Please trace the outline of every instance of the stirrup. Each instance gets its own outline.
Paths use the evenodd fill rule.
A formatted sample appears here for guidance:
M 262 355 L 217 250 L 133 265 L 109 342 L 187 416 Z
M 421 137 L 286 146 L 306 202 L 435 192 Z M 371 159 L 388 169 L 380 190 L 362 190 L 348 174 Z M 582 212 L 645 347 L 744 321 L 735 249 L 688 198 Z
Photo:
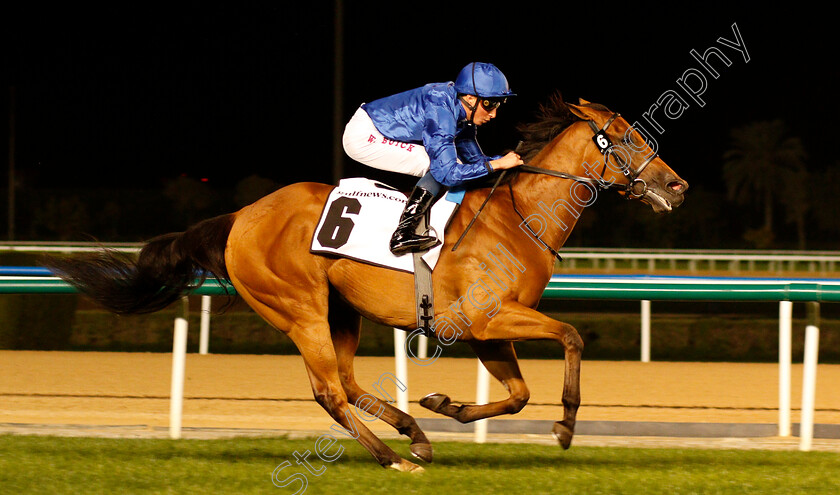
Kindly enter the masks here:
M 429 236 L 423 236 L 414 234 L 409 237 L 401 240 L 393 241 L 390 246 L 390 250 L 394 255 L 399 256 L 409 252 L 418 252 L 427 250 L 437 246 L 440 242 L 437 237 Z

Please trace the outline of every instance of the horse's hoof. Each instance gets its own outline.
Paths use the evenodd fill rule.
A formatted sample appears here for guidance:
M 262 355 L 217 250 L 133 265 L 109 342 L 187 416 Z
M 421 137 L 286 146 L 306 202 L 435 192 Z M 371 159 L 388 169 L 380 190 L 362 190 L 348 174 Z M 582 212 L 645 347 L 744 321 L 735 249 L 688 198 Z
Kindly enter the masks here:
M 430 463 L 433 461 L 433 450 L 431 444 L 427 443 L 418 443 L 410 445 L 410 450 L 413 456 L 425 462 Z
M 401 459 L 400 462 L 396 462 L 392 463 L 389 467 L 398 471 L 402 472 L 406 472 L 418 474 L 425 472 L 424 468 L 420 466 L 410 462 L 404 459 Z
M 573 430 L 561 422 L 555 422 L 553 427 L 552 432 L 554 436 L 558 441 L 560 445 L 564 450 L 569 448 L 571 444 L 574 434 Z
M 447 396 L 442 394 L 432 393 L 420 399 L 419 404 L 424 407 L 434 412 L 439 412 L 440 409 L 450 404 L 450 398 Z

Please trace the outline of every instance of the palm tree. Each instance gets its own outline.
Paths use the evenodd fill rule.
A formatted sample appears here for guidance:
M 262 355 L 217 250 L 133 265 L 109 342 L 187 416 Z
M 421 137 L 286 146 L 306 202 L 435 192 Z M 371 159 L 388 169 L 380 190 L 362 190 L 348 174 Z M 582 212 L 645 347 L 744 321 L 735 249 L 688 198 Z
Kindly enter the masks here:
M 773 237 L 774 206 L 778 198 L 787 211 L 788 219 L 797 223 L 800 247 L 804 246 L 804 215 L 807 210 L 807 172 L 805 164 L 806 153 L 799 137 L 789 137 L 785 124 L 780 120 L 749 123 L 730 132 L 731 148 L 724 153 L 723 176 L 726 182 L 729 198 L 740 204 L 752 203 L 763 210 L 763 227 L 752 233 L 758 247 L 768 247 Z

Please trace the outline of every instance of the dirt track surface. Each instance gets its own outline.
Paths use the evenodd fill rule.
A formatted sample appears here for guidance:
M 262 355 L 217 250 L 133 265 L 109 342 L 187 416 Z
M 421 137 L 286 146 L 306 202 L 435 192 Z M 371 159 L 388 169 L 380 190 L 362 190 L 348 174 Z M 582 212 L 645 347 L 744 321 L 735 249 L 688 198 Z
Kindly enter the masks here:
M 20 428 L 32 424 L 59 429 L 62 425 L 131 426 L 134 430 L 163 431 L 169 423 L 172 354 L 138 353 L 97 353 L 0 351 L 0 423 Z M 738 423 L 776 423 L 778 419 L 778 366 L 774 364 L 597 362 L 584 361 L 582 368 L 582 404 L 578 420 Z M 327 432 L 333 422 L 314 401 L 306 373 L 300 356 L 238 355 L 191 355 L 187 355 L 183 428 L 253 429 Z M 415 401 L 432 392 L 447 393 L 454 401 L 471 403 L 475 400 L 477 359 L 441 359 L 426 367 L 408 362 L 410 413 L 419 418 L 441 417 L 420 407 Z M 520 364 L 531 391 L 530 405 L 511 419 L 561 419 L 562 361 L 526 360 Z M 818 366 L 815 423 L 840 424 L 840 365 Z M 357 382 L 369 391 L 384 373 L 394 373 L 394 358 L 367 357 L 356 360 Z M 794 365 L 792 373 L 792 422 L 798 422 L 802 380 L 801 365 Z M 498 382 L 491 382 L 491 401 L 506 398 L 506 392 Z M 393 432 L 384 422 L 366 423 L 375 432 Z M 394 385 L 386 382 L 385 390 L 394 395 Z

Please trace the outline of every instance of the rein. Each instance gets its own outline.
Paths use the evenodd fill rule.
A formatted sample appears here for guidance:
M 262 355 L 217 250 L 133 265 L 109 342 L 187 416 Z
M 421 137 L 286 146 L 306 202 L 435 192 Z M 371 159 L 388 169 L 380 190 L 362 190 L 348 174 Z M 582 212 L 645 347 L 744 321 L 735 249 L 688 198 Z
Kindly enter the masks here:
M 453 253 L 457 249 L 461 242 L 472 227 L 477 218 L 488 202 L 490 198 L 495 191 L 499 184 L 506 174 L 507 170 L 503 170 L 497 179 L 488 195 L 485 199 L 481 206 L 476 212 L 474 216 L 467 226 L 464 231 L 459 238 L 452 248 Z
M 547 248 L 558 261 L 563 262 L 562 258 L 558 251 L 553 248 L 543 241 L 539 235 L 530 227 L 530 225 L 522 214 L 518 209 L 516 205 L 515 198 L 513 192 L 512 184 L 509 181 L 508 186 L 509 190 L 512 204 L 514 210 L 519 216 L 532 236 L 542 244 L 546 248 Z

